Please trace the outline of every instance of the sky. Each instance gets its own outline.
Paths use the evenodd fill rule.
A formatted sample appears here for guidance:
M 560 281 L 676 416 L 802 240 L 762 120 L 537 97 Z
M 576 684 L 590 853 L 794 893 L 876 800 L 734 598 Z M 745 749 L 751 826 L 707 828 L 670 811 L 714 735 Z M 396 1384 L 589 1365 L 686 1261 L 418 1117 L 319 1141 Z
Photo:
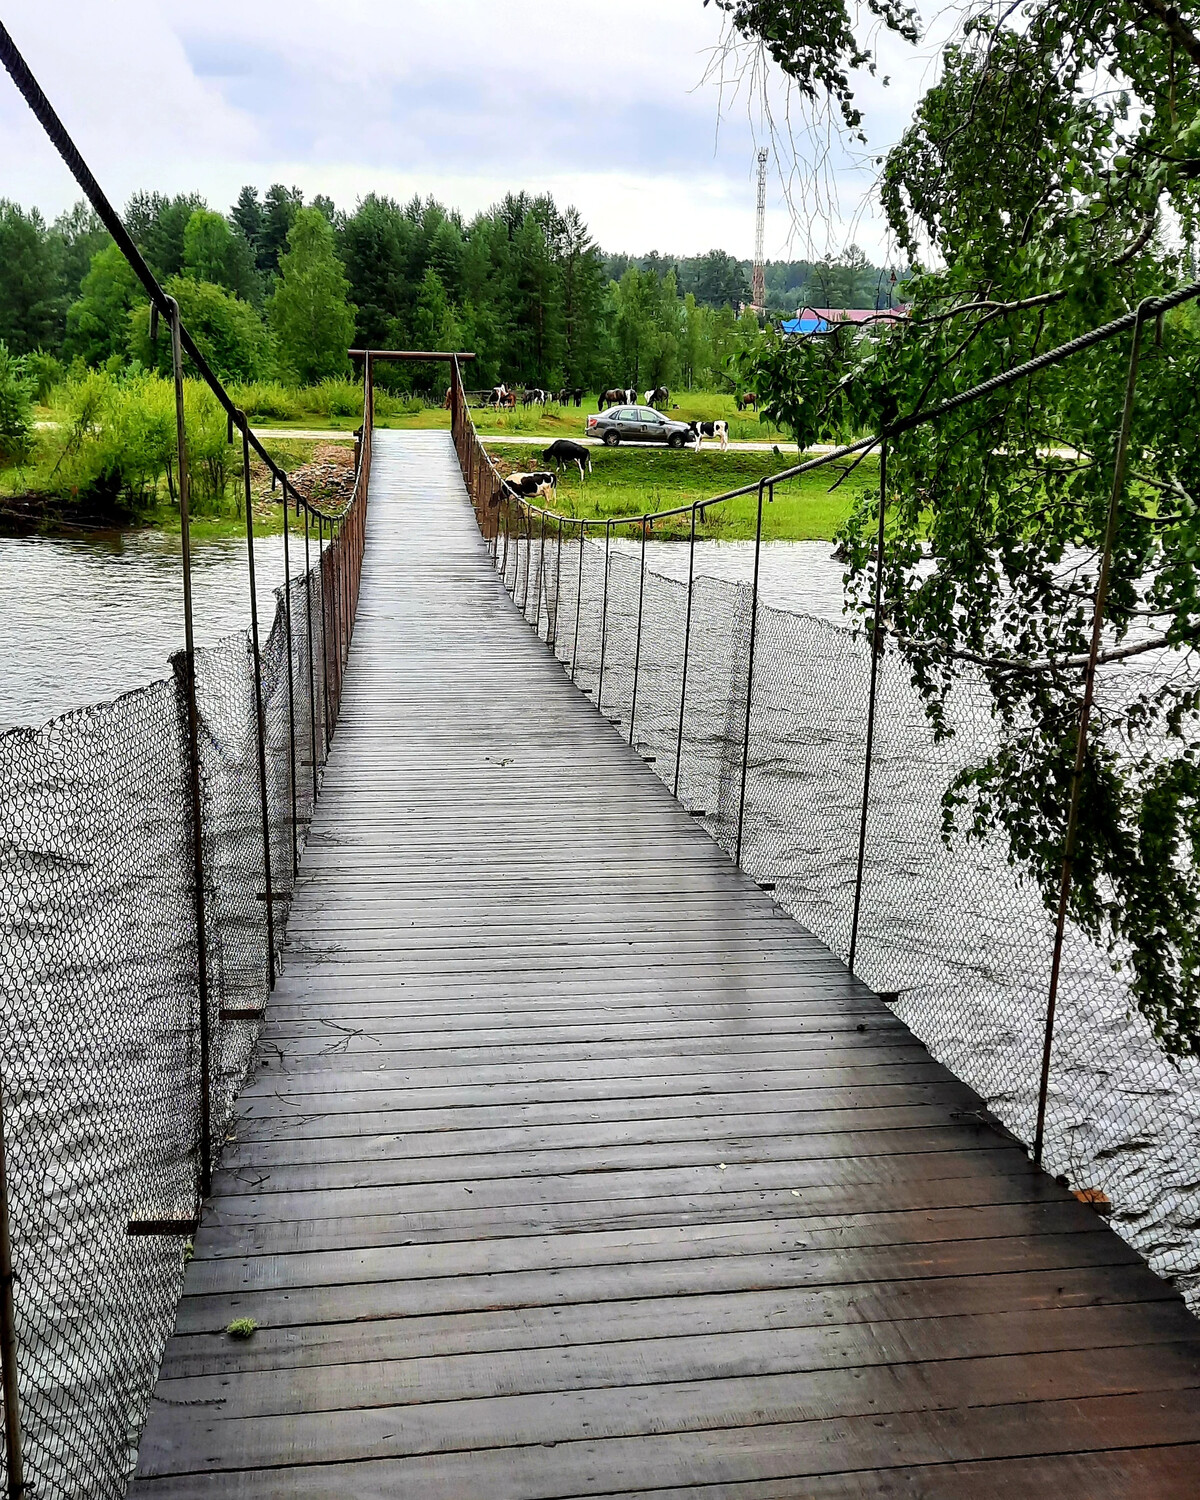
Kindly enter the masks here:
M 287 183 L 350 208 L 367 192 L 435 197 L 470 216 L 510 190 L 550 191 L 561 205 L 575 204 L 605 250 L 689 255 L 720 247 L 748 259 L 754 250 L 755 147 L 770 143 L 760 94 L 722 90 L 708 74 L 722 35 L 722 16 L 700 0 L 660 0 L 626 9 L 602 0 L 194 0 L 6 0 L 4 22 L 110 198 L 121 206 L 135 189 L 202 193 L 212 206 L 226 211 L 243 184 Z M 773 155 L 769 175 L 766 252 L 769 259 L 836 252 L 853 239 L 877 261 L 887 255 L 886 233 L 870 196 L 872 172 L 857 165 L 855 153 L 836 143 L 820 179 L 802 162 L 789 203 L 783 184 L 788 158 Z M 0 73 L 0 194 L 54 216 L 80 195 L 7 76 Z M 930 75 L 927 56 L 885 37 L 881 57 L 892 87 L 861 79 L 871 148 L 883 148 L 898 137 Z M 777 81 L 765 97 L 783 103 Z

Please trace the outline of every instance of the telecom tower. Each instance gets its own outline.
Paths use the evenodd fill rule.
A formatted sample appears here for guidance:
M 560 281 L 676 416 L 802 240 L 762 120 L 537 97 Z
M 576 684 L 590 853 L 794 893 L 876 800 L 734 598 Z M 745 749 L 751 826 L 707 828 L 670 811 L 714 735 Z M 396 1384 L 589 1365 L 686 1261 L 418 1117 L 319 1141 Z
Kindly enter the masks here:
M 766 193 L 766 178 L 768 154 L 767 148 L 760 148 L 757 158 L 758 165 L 755 256 L 752 285 L 752 305 L 757 312 L 765 314 L 765 283 L 764 250 Z

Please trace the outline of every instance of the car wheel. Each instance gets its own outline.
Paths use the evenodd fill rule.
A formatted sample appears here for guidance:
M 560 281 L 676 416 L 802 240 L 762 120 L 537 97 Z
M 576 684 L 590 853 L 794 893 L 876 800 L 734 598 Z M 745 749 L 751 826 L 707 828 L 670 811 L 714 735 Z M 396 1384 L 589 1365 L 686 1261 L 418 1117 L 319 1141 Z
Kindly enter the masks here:
M 606 431 L 603 437 L 603 441 L 606 446 L 615 446 L 619 444 L 620 440 L 620 434 L 615 430 L 611 429 Z
M 668 439 L 668 446 L 673 449 L 677 449 L 682 448 L 684 441 L 684 435 L 680 433 L 671 433 Z

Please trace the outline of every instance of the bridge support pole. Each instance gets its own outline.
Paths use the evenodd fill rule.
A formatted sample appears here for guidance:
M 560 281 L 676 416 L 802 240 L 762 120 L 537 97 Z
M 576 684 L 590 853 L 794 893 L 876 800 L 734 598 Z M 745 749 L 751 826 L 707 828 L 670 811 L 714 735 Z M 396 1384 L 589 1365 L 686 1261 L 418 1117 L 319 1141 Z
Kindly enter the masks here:
M 680 782 L 682 748 L 684 732 L 686 695 L 690 647 L 690 631 L 692 612 L 696 531 L 697 505 L 693 503 L 690 515 L 689 562 L 680 694 L 676 758 L 673 781 L 673 795 L 678 799 Z
M 600 650 L 596 707 L 602 710 L 602 697 L 607 635 L 607 606 L 611 535 L 611 522 L 605 522 L 605 548 L 601 627 L 600 632 Z
M 644 589 L 646 570 L 646 539 L 650 522 L 648 516 L 643 516 L 641 526 L 640 569 L 638 607 L 635 642 L 635 658 L 631 697 L 630 721 L 628 743 L 632 747 L 634 743 L 637 699 L 640 668 L 640 651 L 642 640 Z
M 14 1280 L 7 1171 L 3 1081 L 0 1075 L 0 1375 L 2 1382 L 7 1490 L 6 1500 L 21 1500 L 25 1493 L 18 1379 L 18 1348 L 15 1321 Z
M 189 486 L 186 437 L 180 315 L 177 302 L 169 298 L 168 306 L 174 379 L 179 507 L 180 511 L 185 641 L 184 664 L 184 688 L 189 758 L 189 777 L 194 917 L 196 934 L 199 1023 L 200 1100 L 199 1105 L 199 1199 L 202 1204 L 211 1188 L 210 1057 L 210 1028 L 201 777 L 196 686 L 190 546 Z
M 586 521 L 581 519 L 579 523 L 579 549 L 576 608 L 570 677 L 573 684 L 576 679 L 576 667 L 578 656 L 584 562 Z
M 305 607 L 309 686 L 309 716 L 312 795 L 314 808 L 317 799 L 319 782 L 318 773 L 319 762 L 316 725 L 316 672 L 314 635 L 312 623 L 312 571 L 310 549 L 310 518 L 309 507 L 305 503 L 304 510 L 305 585 Z
M 267 963 L 268 992 L 273 990 L 275 981 L 275 951 L 270 816 L 266 763 L 266 733 L 258 621 L 252 496 L 250 470 L 250 449 L 245 414 L 240 412 L 243 444 L 244 498 L 245 507 L 255 705 L 256 743 L 263 844 L 264 892 L 266 912 Z
M 283 539 L 285 581 L 284 586 L 284 615 L 287 662 L 291 828 L 292 868 L 293 890 L 298 873 L 297 782 L 295 716 L 294 699 L 295 689 L 294 676 L 288 512 L 289 504 L 289 487 L 285 477 L 282 488 Z
M 865 865 L 865 855 L 876 714 L 879 664 L 883 647 L 882 611 L 886 513 L 888 444 L 885 436 L 880 449 L 880 480 L 873 606 L 874 615 L 871 642 L 871 660 L 863 778 L 856 874 L 848 964 L 851 974 L 855 972 Z
M 748 648 L 747 680 L 737 827 L 734 861 L 740 868 L 741 862 L 746 796 L 757 621 L 764 495 L 768 481 L 761 480 L 758 489 L 754 562 L 752 586 L 750 632 Z M 772 501 L 774 484 L 770 485 Z
M 1124 403 L 1120 425 L 1101 561 L 1095 590 L 1091 642 L 1085 674 L 1070 789 L 1044 1033 L 1033 1155 L 1034 1164 L 1040 1167 L 1042 1160 L 1061 961 L 1072 878 L 1084 768 L 1086 761 L 1090 718 L 1094 699 L 1096 670 L 1101 643 L 1112 557 L 1125 478 L 1139 366 L 1140 347 L 1146 308 L 1139 306 L 1132 336 Z

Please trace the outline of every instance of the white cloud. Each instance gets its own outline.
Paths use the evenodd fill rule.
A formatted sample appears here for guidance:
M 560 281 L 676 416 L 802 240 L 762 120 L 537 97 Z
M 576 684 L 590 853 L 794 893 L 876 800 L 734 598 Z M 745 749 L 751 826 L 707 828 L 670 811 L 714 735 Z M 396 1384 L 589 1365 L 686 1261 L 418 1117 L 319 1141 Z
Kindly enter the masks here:
M 57 0 L 8 0 L 6 22 L 106 190 L 119 205 L 137 188 L 203 192 L 215 206 L 226 207 L 244 182 L 286 181 L 349 205 L 367 191 L 432 194 L 469 214 L 511 189 L 546 190 L 581 209 L 599 241 L 608 248 L 693 253 L 718 245 L 748 256 L 753 243 L 755 129 L 741 101 L 732 105 L 717 131 L 717 93 L 699 82 L 722 30 L 720 13 L 696 0 L 665 0 L 629 11 L 602 0 L 273 0 Z M 12 89 L 0 87 L 0 193 L 54 213 L 79 195 Z M 885 51 L 899 86 L 891 92 L 866 79 L 863 96 L 873 128 L 885 144 L 897 134 L 920 86 L 922 67 L 891 41 Z M 853 231 L 870 252 L 882 244 L 877 220 L 851 222 L 868 179 L 838 145 L 830 158 L 844 218 L 816 225 L 815 239 L 836 245 Z M 772 184 L 767 254 L 803 253 L 778 186 Z

